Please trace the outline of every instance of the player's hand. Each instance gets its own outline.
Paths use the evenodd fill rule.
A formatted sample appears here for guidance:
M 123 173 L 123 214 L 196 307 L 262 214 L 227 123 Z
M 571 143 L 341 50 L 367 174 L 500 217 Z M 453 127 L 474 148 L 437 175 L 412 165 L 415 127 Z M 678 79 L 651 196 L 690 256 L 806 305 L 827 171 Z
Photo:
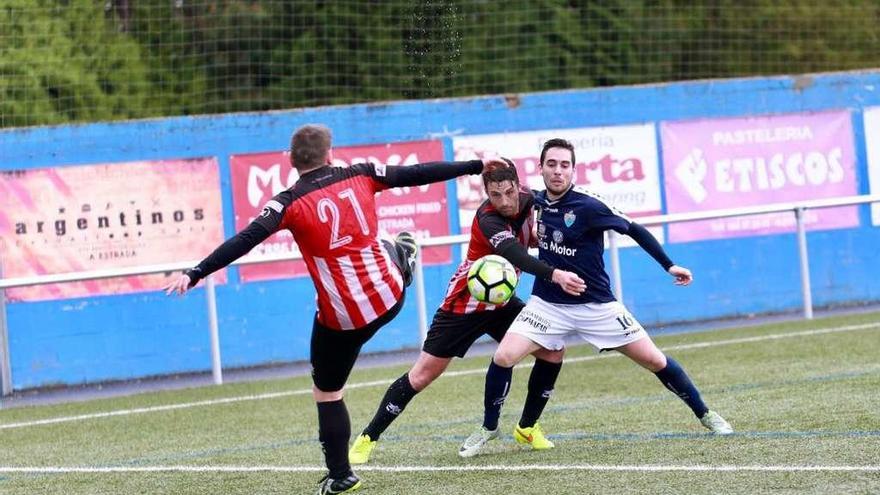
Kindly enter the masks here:
M 192 281 L 189 276 L 184 273 L 180 275 L 174 280 L 163 288 L 167 296 L 175 293 L 179 295 L 183 295 L 193 286 Z
M 686 268 L 677 265 L 673 265 L 668 269 L 668 273 L 672 275 L 675 279 L 674 285 L 688 286 L 693 280 L 692 272 Z
M 509 160 L 499 157 L 485 157 L 482 158 L 483 166 L 482 174 L 487 174 L 495 170 L 511 167 Z
M 586 284 L 578 275 L 572 272 L 556 269 L 552 272 L 552 281 L 560 286 L 564 292 L 574 296 L 577 296 L 583 293 L 586 289 Z

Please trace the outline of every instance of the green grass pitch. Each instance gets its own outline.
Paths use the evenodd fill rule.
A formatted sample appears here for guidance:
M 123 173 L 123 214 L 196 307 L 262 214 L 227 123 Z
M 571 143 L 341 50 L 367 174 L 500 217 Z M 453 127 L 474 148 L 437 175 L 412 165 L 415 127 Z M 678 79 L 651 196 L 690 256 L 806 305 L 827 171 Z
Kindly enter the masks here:
M 420 394 L 382 438 L 369 466 L 356 470 L 364 481 L 364 494 L 504 494 L 865 493 L 880 492 L 880 313 L 656 337 L 657 343 L 688 370 L 709 406 L 729 420 L 738 433 L 725 439 L 707 434 L 687 408 L 651 375 L 619 355 L 598 355 L 586 345 L 570 348 L 554 395 L 541 422 L 557 447 L 544 453 L 521 450 L 510 435 L 523 403 L 529 368 L 519 366 L 502 420 L 503 437 L 491 443 L 487 454 L 466 460 L 456 456 L 459 444 L 481 421 L 483 377 L 488 356 L 456 360 L 446 375 Z M 323 471 L 309 377 L 303 377 L 162 392 L 68 404 L 0 410 L 0 494 L 311 494 Z M 387 385 L 406 370 L 406 366 L 354 370 L 346 399 L 355 435 L 366 425 Z M 176 408 L 150 408 L 213 401 Z M 60 418 L 64 421 L 42 424 L 33 422 Z M 74 418 L 117 411 L 122 414 Z M 181 467 L 205 469 L 185 472 Z

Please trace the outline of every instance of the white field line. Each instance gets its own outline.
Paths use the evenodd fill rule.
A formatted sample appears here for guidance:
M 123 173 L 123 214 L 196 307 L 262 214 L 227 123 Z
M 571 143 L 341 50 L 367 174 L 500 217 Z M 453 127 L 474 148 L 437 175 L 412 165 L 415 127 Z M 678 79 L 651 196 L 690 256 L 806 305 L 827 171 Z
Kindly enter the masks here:
M 553 471 L 605 471 L 628 472 L 880 472 L 880 465 L 685 465 L 596 465 L 592 464 L 530 465 L 492 465 L 476 466 L 462 465 L 440 466 L 358 466 L 358 472 L 430 472 Z M 326 472 L 326 466 L 234 466 L 228 465 L 202 466 L 172 465 L 168 466 L 99 467 L 14 467 L 0 466 L 0 473 L 49 474 L 67 474 L 76 473 L 97 474 L 130 473 L 250 473 L 270 472 L 277 473 Z
M 20 428 L 104 418 L 166 411 L 258 400 L 272 399 L 300 395 L 306 395 L 313 392 L 308 389 L 232 397 L 184 403 L 145 407 L 86 414 L 4 424 L 0 424 L 0 430 Z M 880 328 L 880 322 L 869 323 L 839 327 L 825 328 L 796 332 L 781 333 L 741 338 L 678 345 L 663 347 L 665 351 L 695 349 L 792 338 L 805 337 L 851 331 L 867 330 Z M 575 363 L 622 356 L 616 353 L 603 354 L 565 359 L 566 364 Z M 377 386 L 386 386 L 392 383 L 393 379 L 354 383 L 346 385 L 346 389 L 363 388 Z M 451 377 L 486 373 L 484 368 L 447 372 L 441 376 Z M 531 367 L 533 363 L 524 363 L 517 368 L 525 369 Z

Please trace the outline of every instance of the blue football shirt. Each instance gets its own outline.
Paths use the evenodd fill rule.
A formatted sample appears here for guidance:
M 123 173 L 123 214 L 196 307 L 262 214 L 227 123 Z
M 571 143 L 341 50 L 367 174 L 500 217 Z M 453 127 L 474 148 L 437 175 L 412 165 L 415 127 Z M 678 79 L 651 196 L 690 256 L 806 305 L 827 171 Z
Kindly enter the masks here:
M 623 235 L 628 233 L 631 221 L 627 216 L 602 200 L 599 196 L 580 187 L 571 187 L 563 196 L 553 202 L 548 199 L 546 191 L 535 192 L 539 246 L 539 258 L 554 267 L 576 273 L 586 282 L 587 290 L 579 296 L 573 296 L 566 293 L 557 285 L 547 280 L 536 279 L 532 293 L 548 302 L 562 304 L 605 303 L 615 300 L 604 265 L 604 232 L 611 229 Z

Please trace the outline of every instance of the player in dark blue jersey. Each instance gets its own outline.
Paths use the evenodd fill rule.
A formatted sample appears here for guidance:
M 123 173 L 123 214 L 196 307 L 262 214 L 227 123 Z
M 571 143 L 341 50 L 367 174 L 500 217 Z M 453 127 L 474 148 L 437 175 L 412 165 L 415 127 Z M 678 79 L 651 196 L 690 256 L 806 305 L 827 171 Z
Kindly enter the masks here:
M 540 170 L 547 189 L 536 194 L 537 226 L 540 260 L 578 275 L 587 283 L 587 290 L 578 295 L 568 294 L 551 285 L 536 279 L 530 299 L 506 334 L 493 357 L 486 376 L 484 428 L 496 428 L 502 405 L 510 386 L 513 366 L 536 349 L 559 350 L 564 347 L 564 338 L 569 335 L 578 335 L 601 351 L 616 350 L 655 374 L 662 383 L 688 405 L 704 427 L 716 434 L 730 434 L 734 430 L 721 416 L 707 407 L 687 374 L 676 361 L 659 350 L 638 321 L 613 295 L 603 261 L 605 231 L 610 230 L 630 236 L 672 276 L 676 285 L 686 286 L 692 282 L 692 274 L 688 269 L 674 264 L 654 236 L 646 229 L 603 201 L 600 197 L 572 184 L 575 161 L 574 147 L 564 139 L 551 139 L 544 144 L 540 159 Z M 524 408 L 523 415 L 514 430 L 514 439 L 537 450 L 552 448 L 554 444 L 547 439 L 537 422 L 542 410 Z

